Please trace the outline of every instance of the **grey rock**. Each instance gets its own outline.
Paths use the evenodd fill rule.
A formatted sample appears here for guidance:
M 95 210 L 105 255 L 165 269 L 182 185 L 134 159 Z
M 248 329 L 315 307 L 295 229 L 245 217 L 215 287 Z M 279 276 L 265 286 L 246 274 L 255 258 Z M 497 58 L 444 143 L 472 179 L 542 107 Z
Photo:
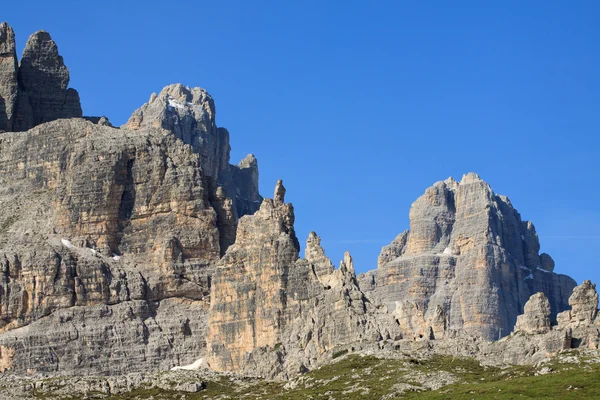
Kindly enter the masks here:
M 213 370 L 256 374 L 269 377 L 287 377 L 328 362 L 336 351 L 345 351 L 364 341 L 376 343 L 387 338 L 397 338 L 402 335 L 391 315 L 381 312 L 368 301 L 358 286 L 351 256 L 347 252 L 338 269 L 334 270 L 320 247 L 318 235 L 310 233 L 306 249 L 307 259 L 299 259 L 299 245 L 295 235 L 293 207 L 284 201 L 285 189 L 280 180 L 276 186 L 274 199 L 265 199 L 257 213 L 242 217 L 239 221 L 236 240 L 219 262 L 212 280 L 207 362 Z
M 10 26 L 5 22 L 0 24 L 0 132 L 5 131 L 11 131 L 13 122 L 18 90 L 18 83 L 17 79 L 18 71 L 18 63 L 17 59 L 14 32 Z
M 543 292 L 550 301 L 553 318 L 568 307 L 567 300 L 576 283 L 570 277 L 551 273 L 547 256 L 543 258 L 546 268 L 540 267 L 539 242 L 533 224 L 523 221 L 508 199 L 493 192 L 487 183 L 473 173 L 464 176 L 460 183 L 452 179 L 434 184 L 410 207 L 410 232 L 398 236 L 392 244 L 383 248 L 379 260 L 379 269 L 358 276 L 360 286 L 372 301 L 384 304 L 391 313 L 397 305 L 409 301 L 422 313 L 425 322 L 440 308 L 447 317 L 447 331 L 462 331 L 489 339 L 497 339 L 511 332 L 524 305 L 533 293 Z M 420 332 L 426 332 L 427 322 L 418 328 Z
M 232 201 L 236 218 L 249 214 L 253 214 L 259 208 L 262 198 L 258 191 L 258 167 L 256 159 L 253 155 L 249 155 L 236 166 L 229 164 L 230 155 L 229 132 L 224 128 L 218 128 L 216 124 L 216 112 L 213 99 L 204 89 L 187 87 L 180 84 L 174 84 L 164 88 L 158 95 L 152 94 L 149 101 L 133 113 L 129 120 L 122 128 L 131 130 L 135 130 L 147 127 L 159 127 L 172 132 L 185 143 L 190 144 L 200 157 L 204 174 L 212 179 L 215 185 L 223 187 Z
M 188 364 L 203 356 L 205 349 L 205 335 L 212 264 L 221 255 L 216 213 L 210 204 L 208 183 L 203 175 L 199 156 L 169 132 L 155 129 L 133 131 L 119 130 L 78 119 L 68 119 L 42 124 L 26 132 L 5 133 L 0 138 L 0 227 L 0 344 L 7 368 L 20 374 L 32 369 L 41 373 L 113 374 L 162 370 L 181 364 Z
M 85 116 L 82 118 L 91 122 L 99 125 L 113 127 L 109 120 L 106 116 L 98 117 L 89 116 Z
M 408 237 L 409 231 L 407 230 L 398 235 L 389 245 L 383 247 L 378 258 L 378 267 L 382 267 L 391 261 L 395 260 L 396 258 L 401 257 L 405 249 Z
M 305 249 L 305 259 L 310 263 L 315 266 L 315 274 L 320 277 L 331 274 L 335 269 L 333 264 L 329 258 L 325 254 L 324 250 L 321 245 L 321 238 L 314 232 L 310 232 L 307 241 Z
M 596 285 L 591 283 L 589 280 L 585 280 L 582 284 L 578 286 L 574 289 L 572 294 L 569 298 L 569 304 L 572 308 L 571 313 L 571 318 L 580 321 L 592 322 L 596 318 L 598 307 L 598 294 L 596 290 Z
M 77 118 L 82 116 L 82 112 L 78 93 L 73 89 L 67 88 L 70 79 L 69 72 L 58 52 L 58 47 L 46 31 L 38 31 L 31 35 L 23 52 L 19 68 L 18 77 L 20 89 L 17 100 L 19 113 L 21 114 L 13 127 L 14 131 L 26 130 L 34 126 L 61 118 Z
M 540 263 L 540 267 L 544 270 L 551 272 L 553 272 L 554 271 L 555 263 L 551 256 L 546 253 L 542 253 L 539 257 Z
M 524 307 L 524 314 L 518 316 L 514 331 L 521 331 L 532 334 L 542 334 L 550 331 L 551 320 L 550 322 L 551 310 L 549 301 L 543 293 L 539 292 L 531 296 Z

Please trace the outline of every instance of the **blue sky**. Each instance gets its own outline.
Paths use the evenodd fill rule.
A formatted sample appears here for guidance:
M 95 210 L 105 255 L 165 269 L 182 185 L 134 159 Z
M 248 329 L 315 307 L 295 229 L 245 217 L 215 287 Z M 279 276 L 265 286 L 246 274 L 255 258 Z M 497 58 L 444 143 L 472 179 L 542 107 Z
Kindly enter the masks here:
M 242 0 L 238 1 L 27 1 L 27 11 L 15 2 L 3 6 L 1 17 L 15 28 L 20 53 L 29 34 L 41 28 L 51 32 L 71 72 L 71 85 L 80 92 L 85 115 L 107 115 L 115 125 L 124 123 L 132 111 L 167 84 L 178 82 L 207 89 L 216 100 L 218 124 L 231 130 L 232 163 L 253 152 L 259 160 L 261 193 L 271 197 L 276 180 L 282 178 L 296 210 L 296 229 L 302 242 L 313 229 L 322 237 L 326 252 L 336 263 L 347 249 L 353 255 L 358 272 L 374 268 L 380 248 L 408 227 L 409 205 L 436 181 L 474 171 L 491 184 L 496 192 L 507 195 L 524 218 L 535 222 L 543 250 L 555 257 L 557 272 L 570 274 L 579 282 L 586 278 L 600 283 L 600 188 L 599 179 L 600 127 L 600 3 L 596 1 L 409 2 L 399 1 L 292 1 Z

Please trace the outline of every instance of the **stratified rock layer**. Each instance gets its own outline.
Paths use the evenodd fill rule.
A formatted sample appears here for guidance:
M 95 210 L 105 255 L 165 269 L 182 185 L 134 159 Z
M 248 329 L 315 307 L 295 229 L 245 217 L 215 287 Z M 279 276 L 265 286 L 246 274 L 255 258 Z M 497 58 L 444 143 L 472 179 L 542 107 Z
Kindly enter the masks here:
M 411 325 L 424 334 L 434 321 L 445 315 L 447 333 L 462 331 L 489 339 L 497 339 L 511 332 L 526 302 L 533 293 L 544 292 L 552 307 L 552 317 L 567 307 L 567 300 L 576 283 L 569 277 L 553 273 L 554 262 L 546 255 L 539 256 L 539 242 L 533 223 L 523 220 L 506 197 L 495 194 L 487 183 L 472 173 L 464 176 L 460 183 L 450 178 L 431 187 L 412 205 L 410 213 L 410 230 L 400 235 L 389 245 L 382 249 L 377 270 L 359 276 L 360 287 L 373 301 L 385 304 L 390 313 L 402 314 L 408 309 L 417 310 L 421 317 L 413 317 Z M 413 304 L 407 308 L 406 302 Z M 395 311 L 399 306 L 403 310 Z
M 18 86 L 17 82 L 18 68 L 18 62 L 16 53 L 15 38 L 13 30 L 6 22 L 0 23 L 0 132 L 12 130 L 13 116 L 17 98 Z
M 293 206 L 284 202 L 285 190 L 280 180 L 276 187 L 273 199 L 265 199 L 257 213 L 240 219 L 235 242 L 218 263 L 212 283 L 207 362 L 215 370 L 241 372 L 280 377 L 301 372 L 330 360 L 333 351 L 353 343 L 370 342 L 401 337 L 399 330 L 390 315 L 380 315 L 366 299 L 358 287 L 351 257 L 347 252 L 338 270 L 334 270 L 319 244 L 317 235 L 311 232 L 307 245 L 307 260 L 298 258 L 299 245 L 295 235 Z
M 224 128 L 218 128 L 216 124 L 216 112 L 213 99 L 204 89 L 187 87 L 180 84 L 176 84 L 165 87 L 158 95 L 152 94 L 149 101 L 133 113 L 123 128 L 133 130 L 150 127 L 167 129 L 172 132 L 185 143 L 190 144 L 200 156 L 205 175 L 213 178 L 215 184 L 224 188 L 227 195 L 232 201 L 236 218 L 253 213 L 259 208 L 262 198 L 258 191 L 258 167 L 257 160 L 253 155 L 249 155 L 236 166 L 229 164 L 230 155 L 229 132 Z
M 377 270 L 356 277 L 352 258 L 347 252 L 336 270 L 313 231 L 308 236 L 304 259 L 300 258 L 292 205 L 285 202 L 286 189 L 278 181 L 272 198 L 263 200 L 258 191 L 258 162 L 251 153 L 237 165 L 230 164 L 229 131 L 216 125 L 215 105 L 207 91 L 178 84 L 167 86 L 134 113 L 122 129 L 112 128 L 106 117 L 81 117 L 78 92 L 67 88 L 70 74 L 47 31 L 31 35 L 18 68 L 12 30 L 5 24 L 0 24 L 0 132 L 0 167 L 0 373 L 99 374 L 158 371 L 189 364 L 271 377 L 286 377 L 317 367 L 346 352 L 358 350 L 404 349 L 445 348 L 463 354 L 477 347 L 484 354 L 502 354 L 506 361 L 517 362 L 534 359 L 539 354 L 578 346 L 599 347 L 596 287 L 587 280 L 571 294 L 575 282 L 554 272 L 554 260 L 541 249 L 533 223 L 522 220 L 507 198 L 497 195 L 476 174 L 465 175 L 460 183 L 450 179 L 435 184 L 411 206 L 410 228 L 381 250 Z M 483 343 L 509 333 L 516 324 L 516 334 L 495 343 Z M 524 356 L 517 347 L 530 349 Z M 549 324 L 557 316 L 558 326 Z
M 12 127 L 15 132 L 29 129 L 34 126 L 61 118 L 74 118 L 83 116 L 78 93 L 73 89 L 68 88 L 70 77 L 69 72 L 58 52 L 58 47 L 46 31 L 38 31 L 30 36 L 23 53 L 19 68 L 18 79 L 20 90 L 17 102 L 20 114 Z
M 524 314 L 518 316 L 516 325 L 514 330 L 528 333 L 539 334 L 548 332 L 551 328 L 551 323 L 550 319 L 551 313 L 550 303 L 544 294 L 540 292 L 532 295 L 525 305 L 524 308 Z
M 0 132 L 15 131 L 24 131 L 43 123 L 63 118 L 77 118 L 82 116 L 79 95 L 76 90 L 68 87 L 70 77 L 69 72 L 58 52 L 58 47 L 47 32 L 39 31 L 32 34 L 27 42 L 19 66 L 16 55 L 14 31 L 4 21 L 0 26 Z
M 203 355 L 210 278 L 213 261 L 219 258 L 220 248 L 216 214 L 209 202 L 209 192 L 198 155 L 169 132 L 162 130 L 125 131 L 98 125 L 79 119 L 69 119 L 43 124 L 27 132 L 6 133 L 0 136 L 0 195 L 3 205 L 0 215 L 0 332 L 0 344 L 11 352 L 10 364 L 13 371 L 35 370 L 39 372 L 120 374 L 124 372 L 164 369 L 193 362 Z

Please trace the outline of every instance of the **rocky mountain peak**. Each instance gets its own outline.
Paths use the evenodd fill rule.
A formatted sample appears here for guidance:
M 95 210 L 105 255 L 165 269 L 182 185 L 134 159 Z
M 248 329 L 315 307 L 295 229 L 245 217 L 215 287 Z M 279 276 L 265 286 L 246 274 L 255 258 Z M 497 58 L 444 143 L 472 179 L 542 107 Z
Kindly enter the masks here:
M 453 179 L 437 182 L 412 204 L 410 211 L 410 230 L 399 235 L 390 245 L 384 247 L 379 257 L 378 269 L 359 278 L 362 287 L 388 305 L 389 310 L 394 310 L 397 301 L 411 301 L 425 314 L 425 318 L 439 306 L 448 317 L 448 330 L 454 330 L 467 325 L 471 334 L 491 339 L 510 332 L 529 297 L 539 291 L 544 292 L 552 306 L 552 317 L 568 307 L 567 297 L 576 283 L 566 276 L 553 273 L 554 264 L 549 255 L 539 255 L 539 240 L 533 223 L 521 219 L 520 215 L 506 197 L 495 194 L 489 185 L 475 173 L 467 173 L 457 185 Z M 404 276 L 404 279 L 390 279 L 389 276 Z M 468 288 L 477 287 L 477 292 Z
M 230 152 L 229 133 L 226 128 L 217 127 L 215 105 L 213 99 L 206 90 L 197 87 L 193 88 L 178 83 L 164 87 L 157 96 L 154 92 L 150 97 L 149 102 L 143 105 L 133 113 L 126 124 L 121 128 L 129 130 L 153 129 L 164 129 L 169 131 L 185 143 L 191 145 L 195 152 L 200 155 L 204 175 L 210 177 L 213 185 L 222 186 L 232 201 L 235 219 L 247 214 L 253 214 L 258 208 L 262 200 L 258 190 L 258 164 L 256 158 L 251 154 L 247 156 L 237 165 L 230 165 Z
M 286 190 L 284 186 L 283 185 L 282 180 L 278 180 L 274 191 L 274 198 L 273 198 L 276 205 L 280 205 L 284 203 L 284 201 Z
M 241 168 L 257 169 L 257 160 L 254 154 L 249 154 L 238 163 L 238 167 Z
M 479 175 L 473 172 L 469 172 L 469 173 L 463 175 L 460 184 L 468 184 L 478 182 L 485 182 L 481 179 Z M 454 179 L 451 180 L 454 181 Z
M 20 65 L 17 64 L 14 33 L 7 23 L 1 23 L 0 28 L 0 131 L 24 131 L 43 123 L 63 118 L 77 118 L 82 117 L 82 113 L 79 96 L 76 90 L 68 87 L 70 76 L 69 71 L 58 51 L 58 47 L 47 31 L 37 31 L 29 37 L 22 55 Z
M 18 73 L 18 62 L 16 52 L 15 38 L 14 31 L 5 21 L 0 24 L 0 132 L 12 130 L 14 116 L 18 89 L 17 79 Z
M 315 274 L 320 277 L 332 273 L 334 269 L 333 263 L 331 261 L 325 254 L 323 247 L 321 245 L 321 239 L 313 230 L 308 236 L 305 249 L 305 259 L 315 266 Z

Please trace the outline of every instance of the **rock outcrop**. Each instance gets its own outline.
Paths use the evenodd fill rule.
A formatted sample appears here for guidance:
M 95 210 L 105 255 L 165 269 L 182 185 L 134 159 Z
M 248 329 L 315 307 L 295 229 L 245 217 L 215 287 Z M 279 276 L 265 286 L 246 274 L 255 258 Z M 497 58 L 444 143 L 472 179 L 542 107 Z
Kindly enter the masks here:
M 538 255 L 540 246 L 533 224 L 528 221 L 523 221 L 508 199 L 493 192 L 489 185 L 472 172 L 458 182 L 450 178 L 431 187 L 412 205 L 410 213 L 410 230 L 399 235 L 390 245 L 383 248 L 378 263 L 379 269 L 359 276 L 360 286 L 373 301 L 385 304 L 391 313 L 399 306 L 407 310 L 407 301 L 412 304 L 409 309 L 418 310 L 425 322 L 417 330 L 427 332 L 429 321 L 441 312 L 446 315 L 448 332 L 465 331 L 470 334 L 488 339 L 497 339 L 511 332 L 526 302 L 533 293 L 544 292 L 552 307 L 552 319 L 559 312 L 567 308 L 567 299 L 576 283 L 569 277 L 553 273 L 554 262 L 547 254 Z
M 531 296 L 524 307 L 524 314 L 518 316 L 514 330 L 534 334 L 542 334 L 550 331 L 551 325 L 550 317 L 551 313 L 550 304 L 547 298 L 543 293 L 539 292 Z
M 12 29 L 4 23 L 0 27 L 0 98 L 4 107 L 0 113 L 3 134 L 0 138 L 0 327 L 0 368 L 14 372 L 99 374 L 157 371 L 192 363 L 204 355 L 211 280 L 216 262 L 235 241 L 238 216 L 255 212 L 263 199 L 258 192 L 257 160 L 250 154 L 237 167 L 229 164 L 229 133 L 215 124 L 214 102 L 205 90 L 171 84 L 134 114 L 124 129 L 114 129 L 106 117 L 82 117 L 77 92 L 67 88 L 70 74 L 48 32 L 38 31 L 30 37 L 18 68 Z
M 204 89 L 187 87 L 180 84 L 175 84 L 166 87 L 157 95 L 153 92 L 149 101 L 133 113 L 123 128 L 133 130 L 150 127 L 161 128 L 171 131 L 180 139 L 193 147 L 194 151 L 200 155 L 204 174 L 213 179 L 215 184 L 224 188 L 227 196 L 231 198 L 236 218 L 253 213 L 259 208 L 262 198 L 258 191 L 258 166 L 256 158 L 252 155 L 248 155 L 237 166 L 229 164 L 230 155 L 229 132 L 224 128 L 216 127 L 216 111 L 213 99 Z
M 314 232 L 309 235 L 306 249 L 307 259 L 299 259 L 299 245 L 295 235 L 293 207 L 284 201 L 285 189 L 279 180 L 276 187 L 273 199 L 265 199 L 256 214 L 242 217 L 239 222 L 236 241 L 219 262 L 213 277 L 209 318 L 208 355 L 207 362 L 214 370 L 242 372 L 267 376 L 286 376 L 307 370 L 330 360 L 334 350 L 365 341 L 374 342 L 388 338 L 401 336 L 397 325 L 390 315 L 379 315 L 358 287 L 351 256 L 347 253 L 336 271 L 320 246 L 318 237 Z
M 13 371 L 64 372 L 117 374 L 134 370 L 142 371 L 162 369 L 192 362 L 203 354 L 212 262 L 219 258 L 220 247 L 216 213 L 210 205 L 208 184 L 204 178 L 199 157 L 191 148 L 164 130 L 126 131 L 93 124 L 80 119 L 69 119 L 43 124 L 27 132 L 6 133 L 0 137 L 0 197 L 3 205 L 0 215 L 0 333 L 0 344 L 11 352 L 10 365 Z
M 518 317 L 514 332 L 509 336 L 489 345 L 489 349 L 495 356 L 495 361 L 502 361 L 513 364 L 528 363 L 536 363 L 565 350 L 577 349 L 596 350 L 600 349 L 600 320 L 597 316 L 598 296 L 594 285 L 589 281 L 585 281 L 580 285 L 576 287 L 569 299 L 570 310 L 566 310 L 558 314 L 558 323 L 550 325 L 550 304 L 542 293 L 535 293 L 525 306 L 525 313 Z
M 0 23 L 0 132 L 12 130 L 12 127 L 18 90 L 17 75 L 18 77 L 18 62 L 16 52 L 15 38 L 14 31 L 6 22 Z
M 20 64 L 17 63 L 14 32 L 6 23 L 1 23 L 0 28 L 0 131 L 24 131 L 43 123 L 63 118 L 77 118 L 83 116 L 78 91 L 68 87 L 70 77 L 69 72 L 58 52 L 58 47 L 46 31 L 38 31 L 30 36 L 23 53 Z
M 82 117 L 77 92 L 68 88 L 69 73 L 50 35 L 42 30 L 31 36 L 18 67 L 13 32 L 7 24 L 0 24 L 0 131 L 0 218 L 0 372 L 52 374 L 115 374 L 158 371 L 191 364 L 219 370 L 271 377 L 287 377 L 313 369 L 351 351 L 445 350 L 461 353 L 501 354 L 511 363 L 576 346 L 597 348 L 600 341 L 597 312 L 598 295 L 589 281 L 576 288 L 573 279 L 554 273 L 554 260 L 541 250 L 533 223 L 523 220 L 506 197 L 498 195 L 474 173 L 434 184 L 410 208 L 410 228 L 381 250 L 377 270 L 357 276 L 352 258 L 347 251 L 337 270 L 325 253 L 319 236 L 311 231 L 301 259 L 293 206 L 285 202 L 286 188 L 278 180 L 272 199 L 263 199 L 258 192 L 258 162 L 251 153 L 236 165 L 230 164 L 229 131 L 217 126 L 214 99 L 203 89 L 171 84 L 152 97 L 119 129 L 113 128 L 105 117 Z M 526 346 L 531 351 L 524 355 L 514 351 L 513 344 Z M 508 335 L 515 326 L 516 334 L 491 344 L 484 341 Z
M 574 289 L 568 301 L 571 309 L 560 313 L 557 318 L 560 325 L 566 326 L 581 325 L 590 325 L 596 318 L 598 310 L 598 294 L 596 290 L 596 285 L 591 283 L 591 281 L 587 280 Z

